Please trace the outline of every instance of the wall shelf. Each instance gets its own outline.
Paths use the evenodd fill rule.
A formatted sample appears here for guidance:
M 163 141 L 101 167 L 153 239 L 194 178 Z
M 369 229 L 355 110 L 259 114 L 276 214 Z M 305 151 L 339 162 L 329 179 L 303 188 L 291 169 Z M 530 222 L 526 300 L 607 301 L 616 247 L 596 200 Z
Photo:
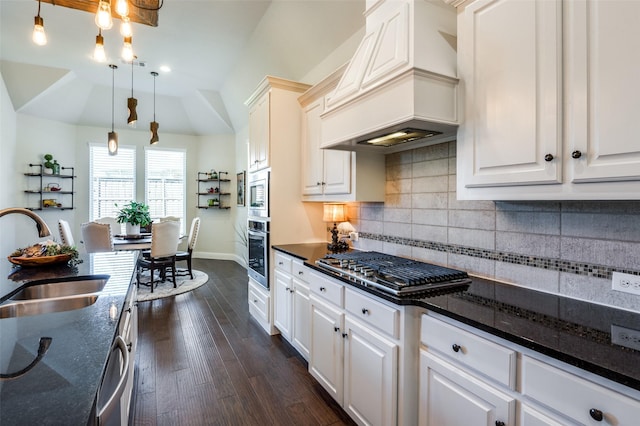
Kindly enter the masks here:
M 229 200 L 227 196 L 232 195 L 228 191 L 230 179 L 226 178 L 229 172 L 197 172 L 197 208 L 206 209 L 230 209 Z
M 23 191 L 27 194 L 37 195 L 38 205 L 37 207 L 30 206 L 25 208 L 31 210 L 39 210 L 43 211 L 54 210 L 70 210 L 74 209 L 74 182 L 76 177 L 74 174 L 74 167 L 61 167 L 62 171 L 70 171 L 70 173 L 50 174 L 44 173 L 44 169 L 42 164 L 28 164 L 32 169 L 37 167 L 36 172 L 23 173 L 30 178 L 37 178 L 38 185 L 38 189 L 27 189 Z M 53 191 L 47 188 L 53 188 L 54 184 L 61 190 Z

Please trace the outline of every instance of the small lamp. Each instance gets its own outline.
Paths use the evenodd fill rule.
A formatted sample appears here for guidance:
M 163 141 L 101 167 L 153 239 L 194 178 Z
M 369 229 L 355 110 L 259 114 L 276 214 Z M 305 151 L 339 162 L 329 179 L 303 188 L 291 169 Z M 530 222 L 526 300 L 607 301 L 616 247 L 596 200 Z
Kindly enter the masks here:
M 323 206 L 323 222 L 333 222 L 333 228 L 331 229 L 332 241 L 326 246 L 330 251 L 335 252 L 344 251 L 348 249 L 348 244 L 343 241 L 338 241 L 338 235 L 337 222 L 342 222 L 346 221 L 345 207 L 344 204 L 334 203 L 325 203 Z

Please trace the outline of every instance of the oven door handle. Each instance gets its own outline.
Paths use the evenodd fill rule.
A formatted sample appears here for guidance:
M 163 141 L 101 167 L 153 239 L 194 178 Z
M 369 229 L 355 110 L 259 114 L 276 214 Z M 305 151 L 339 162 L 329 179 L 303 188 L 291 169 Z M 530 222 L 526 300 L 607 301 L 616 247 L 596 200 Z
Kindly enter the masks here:
M 267 232 L 263 231 L 258 231 L 248 230 L 248 234 L 251 235 L 261 238 L 264 238 L 267 234 Z

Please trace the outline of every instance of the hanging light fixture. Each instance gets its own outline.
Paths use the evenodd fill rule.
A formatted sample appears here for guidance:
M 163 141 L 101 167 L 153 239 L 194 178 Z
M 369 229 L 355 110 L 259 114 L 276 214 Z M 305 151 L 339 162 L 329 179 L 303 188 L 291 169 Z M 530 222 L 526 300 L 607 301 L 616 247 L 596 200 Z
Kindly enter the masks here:
M 156 120 L 155 110 L 155 106 L 156 88 L 155 83 L 158 73 L 152 70 L 151 74 L 154 78 L 153 91 L 153 120 L 150 124 L 150 130 L 151 134 L 150 145 L 158 144 L 159 140 L 158 132 L 159 124 Z
M 107 146 L 109 155 L 116 155 L 118 150 L 118 136 L 114 129 L 114 95 L 115 87 L 114 72 L 118 67 L 113 64 L 108 65 L 112 70 L 112 125 L 111 132 L 108 133 L 108 144 Z
M 129 7 L 128 0 L 117 0 L 116 3 L 116 11 L 121 17 L 125 17 L 128 16 L 129 12 Z
M 132 37 L 132 27 L 130 19 L 128 16 L 124 16 L 126 17 L 122 17 L 122 20 L 120 28 L 120 34 L 124 37 Z
M 113 24 L 113 21 L 111 13 L 111 9 L 110 0 L 100 0 L 98 6 L 95 18 L 95 22 L 98 27 L 103 30 L 107 30 L 111 28 Z
M 137 104 L 137 100 L 133 94 L 133 70 L 134 66 L 133 61 L 134 57 L 131 61 L 131 97 L 127 99 L 127 104 L 129 115 L 127 120 L 127 124 L 133 127 L 135 127 L 137 119 L 137 114 L 136 110 Z
M 104 47 L 104 39 L 101 33 L 101 29 L 99 29 L 99 33 L 96 37 L 96 43 L 95 45 L 93 58 L 98 62 L 104 62 L 106 59 L 106 55 Z
M 38 12 L 34 19 L 35 22 L 32 37 L 32 39 L 35 44 L 42 46 L 47 44 L 47 40 L 46 35 L 44 29 L 43 19 L 40 15 L 40 8 L 41 4 L 40 0 L 38 0 Z
M 129 36 L 128 37 L 124 37 L 124 42 L 122 50 L 122 59 L 127 62 L 129 62 L 133 61 L 134 56 L 132 48 L 132 38 L 133 37 Z

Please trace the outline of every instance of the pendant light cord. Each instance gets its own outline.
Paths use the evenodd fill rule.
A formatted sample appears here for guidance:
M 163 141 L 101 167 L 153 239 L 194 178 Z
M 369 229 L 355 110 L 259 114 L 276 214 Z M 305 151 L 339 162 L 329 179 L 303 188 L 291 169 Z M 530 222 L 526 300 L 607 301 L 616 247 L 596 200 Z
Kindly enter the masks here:
M 153 109 L 154 111 L 153 118 L 154 116 L 153 120 L 155 123 L 156 116 L 155 112 L 156 96 L 156 79 L 157 73 L 154 73 L 153 76 L 154 77 L 153 82 L 153 87 L 154 91 L 153 96 L 153 104 L 154 108 Z
M 133 98 L 134 97 L 133 92 L 133 86 L 134 68 L 134 60 L 136 57 L 134 56 L 131 61 L 131 77 L 132 82 L 131 87 L 131 98 Z
M 114 98 L 115 100 L 114 93 L 114 89 L 115 81 L 114 77 L 115 71 L 115 65 L 110 65 L 110 66 L 112 69 L 112 132 L 114 132 Z

